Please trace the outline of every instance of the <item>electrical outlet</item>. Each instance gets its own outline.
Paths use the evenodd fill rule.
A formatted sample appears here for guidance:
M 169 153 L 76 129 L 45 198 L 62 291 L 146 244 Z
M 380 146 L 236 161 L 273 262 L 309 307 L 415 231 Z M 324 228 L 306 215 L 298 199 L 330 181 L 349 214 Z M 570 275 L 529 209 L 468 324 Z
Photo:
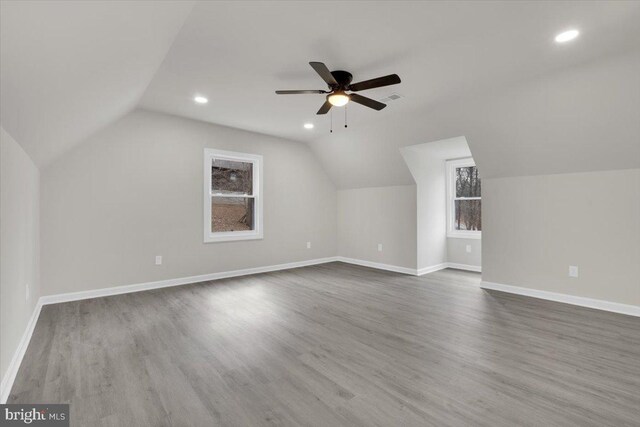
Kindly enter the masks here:
M 27 302 L 28 301 L 30 297 L 30 285 L 28 282 L 25 287 L 26 294 L 25 298 Z
M 383 251 L 383 247 L 382 243 L 379 243 L 377 247 L 379 252 L 382 252 Z
M 575 277 L 577 278 L 579 276 L 578 267 L 579 266 L 569 266 L 569 277 Z
M 310 249 L 311 247 L 311 242 L 307 242 L 306 245 L 307 249 Z
M 163 256 L 159 255 L 155 257 L 155 265 L 161 265 L 162 263 L 162 257 Z
M 467 253 L 471 253 L 472 252 L 472 248 L 471 245 L 466 245 L 466 251 Z

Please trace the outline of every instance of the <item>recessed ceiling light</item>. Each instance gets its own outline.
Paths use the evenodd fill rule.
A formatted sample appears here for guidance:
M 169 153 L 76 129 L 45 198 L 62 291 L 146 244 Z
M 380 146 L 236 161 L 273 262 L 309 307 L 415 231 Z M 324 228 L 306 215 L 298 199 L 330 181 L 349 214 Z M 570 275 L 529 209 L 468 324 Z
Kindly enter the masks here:
M 312 129 L 314 128 L 314 124 L 310 123 L 306 123 L 303 125 L 305 129 Z
M 199 104 L 204 104 L 208 103 L 208 99 L 206 97 L 200 96 L 195 96 L 194 99 L 195 102 Z
M 566 31 L 565 31 L 559 34 L 555 37 L 555 41 L 559 43 L 562 43 L 570 41 L 574 39 L 579 36 L 579 31 L 574 29 Z

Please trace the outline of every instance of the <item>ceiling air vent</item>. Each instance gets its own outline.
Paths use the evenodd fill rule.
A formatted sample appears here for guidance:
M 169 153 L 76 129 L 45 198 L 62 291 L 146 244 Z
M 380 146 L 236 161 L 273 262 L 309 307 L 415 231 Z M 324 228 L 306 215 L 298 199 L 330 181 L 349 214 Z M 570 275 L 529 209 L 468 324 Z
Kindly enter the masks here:
M 402 96 L 396 93 L 393 93 L 384 98 L 378 100 L 383 103 L 388 103 L 394 101 L 396 101 L 402 98 Z

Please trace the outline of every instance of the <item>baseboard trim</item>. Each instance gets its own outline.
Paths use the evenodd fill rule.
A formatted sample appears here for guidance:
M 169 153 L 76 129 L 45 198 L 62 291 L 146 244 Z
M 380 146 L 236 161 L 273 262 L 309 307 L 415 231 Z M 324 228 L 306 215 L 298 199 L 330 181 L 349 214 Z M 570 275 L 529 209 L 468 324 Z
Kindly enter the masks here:
M 438 264 L 422 268 L 417 270 L 417 276 L 420 276 L 434 272 L 448 268 L 448 263 L 441 263 L 439 264 Z
M 481 272 L 481 266 L 476 266 L 464 264 L 446 262 L 444 263 L 438 264 L 422 268 L 417 270 L 417 276 L 420 276 L 438 271 L 448 268 L 470 271 L 475 272 Z
M 480 272 L 482 271 L 481 266 L 470 265 L 466 264 L 454 263 L 449 262 L 445 264 L 447 264 L 447 268 L 449 268 L 463 270 L 475 272 Z
M 415 269 L 363 260 L 340 256 L 335 260 L 351 264 L 364 266 L 389 271 L 412 275 L 416 276 L 420 276 L 442 270 L 448 268 L 458 269 L 475 272 L 481 272 L 481 267 L 477 266 L 455 263 L 446 262 L 426 267 L 419 269 Z
M 595 299 L 533 289 L 485 281 L 481 281 L 480 287 L 484 289 L 500 291 L 515 294 L 541 299 L 564 303 L 579 306 L 617 313 L 640 317 L 640 306 L 630 305 Z
M 41 297 L 43 305 L 87 299 L 108 296 L 130 293 L 175 286 L 242 276 L 296 268 L 321 264 L 336 261 L 336 256 L 316 259 L 259 267 L 193 276 L 127 285 L 93 290 L 51 295 Z
M 5 404 L 9 396 L 10 392 L 31 339 L 41 311 L 42 304 L 39 299 L 28 322 L 25 330 L 4 376 L 0 384 L 0 404 Z
M 410 268 L 386 264 L 363 260 L 350 258 L 341 256 L 336 257 L 336 261 L 362 266 L 383 270 L 401 273 L 411 275 L 417 275 L 417 270 Z

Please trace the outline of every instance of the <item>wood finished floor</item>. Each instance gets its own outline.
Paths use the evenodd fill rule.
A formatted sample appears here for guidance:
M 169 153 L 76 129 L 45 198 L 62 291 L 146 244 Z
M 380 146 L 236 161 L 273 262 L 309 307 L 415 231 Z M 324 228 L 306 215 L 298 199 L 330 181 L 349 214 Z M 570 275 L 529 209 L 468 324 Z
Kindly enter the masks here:
M 477 288 L 480 275 L 448 269 L 419 278 L 339 263 L 323 265 L 151 291 L 44 306 L 8 403 L 70 403 L 72 426 L 153 426 L 276 425 L 357 426 L 460 425 L 509 426 L 611 426 L 640 425 L 640 319 Z

